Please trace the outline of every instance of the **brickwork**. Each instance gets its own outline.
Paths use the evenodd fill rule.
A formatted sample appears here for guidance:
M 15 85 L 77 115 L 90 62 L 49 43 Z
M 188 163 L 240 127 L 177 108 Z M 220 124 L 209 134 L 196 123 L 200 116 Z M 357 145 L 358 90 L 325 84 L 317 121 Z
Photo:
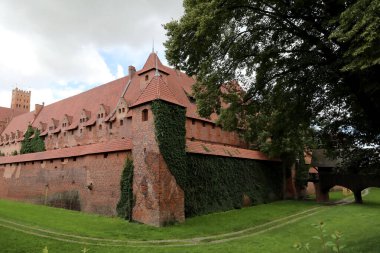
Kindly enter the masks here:
M 131 152 L 115 152 L 115 153 L 91 155 L 74 158 L 59 159 L 21 163 L 9 165 L 0 165 L 0 198 L 4 198 L 27 201 L 34 203 L 42 204 L 54 197 L 58 198 L 68 192 L 77 191 L 79 194 L 80 210 L 87 212 L 108 215 L 116 215 L 116 205 L 120 196 L 120 177 L 125 159 Z M 92 187 L 92 190 L 88 189 Z
M 132 126 L 133 134 L 133 148 L 132 152 L 134 163 L 134 177 L 133 190 L 135 197 L 135 205 L 133 209 L 133 219 L 137 221 L 156 226 L 161 226 L 173 221 L 181 222 L 185 220 L 184 211 L 184 193 L 181 188 L 177 185 L 176 180 L 170 172 L 160 152 L 155 136 L 153 115 L 149 105 L 137 107 L 132 110 L 133 118 Z M 148 119 L 142 122 L 142 110 L 148 109 Z
M 24 91 L 17 88 L 16 88 L 12 91 L 12 95 L 11 108 L 21 112 L 29 112 L 30 110 L 30 102 L 31 92 L 29 91 Z
M 186 138 L 192 140 L 198 140 L 211 143 L 215 143 L 233 146 L 240 147 L 246 147 L 246 145 L 241 139 L 236 132 L 231 132 L 223 131 L 220 126 L 216 126 L 215 123 L 204 121 L 198 119 L 186 118 Z

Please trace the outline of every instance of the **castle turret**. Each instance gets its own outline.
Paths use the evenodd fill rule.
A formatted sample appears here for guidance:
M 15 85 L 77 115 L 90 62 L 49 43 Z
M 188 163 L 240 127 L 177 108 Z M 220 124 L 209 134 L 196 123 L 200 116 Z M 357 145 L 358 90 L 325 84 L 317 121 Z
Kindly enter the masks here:
M 30 105 L 31 91 L 26 91 L 16 88 L 12 90 L 12 95 L 11 108 L 19 112 L 30 112 Z

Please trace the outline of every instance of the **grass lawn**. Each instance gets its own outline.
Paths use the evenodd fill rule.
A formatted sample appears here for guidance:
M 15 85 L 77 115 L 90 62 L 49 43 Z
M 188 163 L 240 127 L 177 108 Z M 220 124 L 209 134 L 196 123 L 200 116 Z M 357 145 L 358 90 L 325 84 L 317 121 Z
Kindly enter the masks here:
M 50 252 L 80 252 L 83 247 L 89 248 L 91 252 L 230 252 L 298 252 L 291 246 L 296 242 L 310 242 L 313 252 L 322 252 L 317 240 L 311 238 L 319 233 L 311 224 L 322 221 L 326 222 L 326 229 L 331 233 L 339 229 L 343 234 L 343 244 L 348 245 L 342 252 L 379 252 L 380 246 L 380 189 L 371 189 L 370 194 L 364 197 L 365 204 L 361 205 L 353 204 L 338 206 L 322 206 L 310 201 L 282 201 L 274 203 L 187 219 L 185 223 L 163 228 L 156 228 L 139 224 L 126 222 L 118 218 L 110 218 L 64 210 L 9 201 L 0 200 L 0 252 L 41 252 L 46 245 Z M 96 240 L 74 237 L 60 234 L 101 238 L 106 240 Z M 188 238 L 188 241 L 156 242 L 148 242 L 152 240 L 179 240 Z M 273 221 L 261 227 L 254 227 Z M 50 230 L 45 232 L 34 228 Z M 304 213 L 295 216 L 289 217 L 300 212 Z M 109 239 L 116 239 L 121 241 L 114 242 Z M 242 231 L 234 234 L 228 234 L 235 231 Z M 196 245 L 184 245 L 191 243 Z M 209 238 L 198 238 L 212 236 Z

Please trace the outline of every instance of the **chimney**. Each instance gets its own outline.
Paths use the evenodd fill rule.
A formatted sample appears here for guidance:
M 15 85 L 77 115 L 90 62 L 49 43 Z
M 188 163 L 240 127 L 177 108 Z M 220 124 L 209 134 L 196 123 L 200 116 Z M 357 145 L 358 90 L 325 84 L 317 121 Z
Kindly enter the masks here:
M 35 112 L 34 113 L 36 117 L 40 112 L 44 106 L 44 104 L 40 105 L 41 104 L 35 104 Z
M 136 68 L 133 66 L 129 66 L 128 69 L 128 74 L 130 78 L 131 80 L 136 72 Z

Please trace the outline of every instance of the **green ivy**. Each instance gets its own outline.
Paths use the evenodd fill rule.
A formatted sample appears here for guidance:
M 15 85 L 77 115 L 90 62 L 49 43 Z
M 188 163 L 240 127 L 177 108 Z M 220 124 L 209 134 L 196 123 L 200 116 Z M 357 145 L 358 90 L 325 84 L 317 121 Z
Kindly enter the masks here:
M 186 216 L 191 216 L 232 209 L 241 208 L 243 204 L 243 195 L 247 195 L 254 204 L 267 203 L 281 198 L 282 194 L 282 174 L 281 163 L 224 157 L 202 155 L 196 154 L 187 154 L 187 161 L 188 169 L 187 173 L 188 179 L 188 187 L 185 191 L 185 210 Z
M 154 115 L 154 121 L 157 141 L 159 146 L 160 151 L 171 172 L 176 179 L 178 185 L 185 191 L 186 187 L 187 177 L 186 173 L 187 169 L 186 160 L 186 138 L 185 140 L 186 132 L 185 124 L 186 120 L 186 113 L 185 108 L 178 106 L 169 104 L 165 102 L 157 100 L 152 103 L 152 111 Z
M 120 199 L 117 205 L 116 209 L 119 217 L 121 217 L 130 221 L 132 220 L 132 211 L 134 203 L 133 190 L 133 176 L 134 170 L 133 161 L 128 158 L 127 158 L 125 162 L 121 178 L 120 185 Z
M 41 137 L 40 136 L 40 132 L 38 129 L 34 129 L 33 127 L 29 125 L 27 130 L 24 136 L 24 138 L 21 144 L 20 154 L 24 154 L 45 151 L 45 144 Z M 33 138 L 29 137 L 33 136 Z
M 186 130 L 185 126 L 186 116 L 186 112 L 184 108 L 161 101 L 156 101 L 152 103 L 156 136 L 160 151 L 171 172 L 176 179 L 178 185 L 184 190 L 185 196 L 185 212 L 186 216 L 191 216 L 232 209 L 242 207 L 244 194 L 248 196 L 254 204 L 265 203 L 281 198 L 282 192 L 282 173 L 281 164 L 279 163 L 234 158 L 192 154 L 186 154 Z M 208 148 L 204 146 L 206 153 Z

